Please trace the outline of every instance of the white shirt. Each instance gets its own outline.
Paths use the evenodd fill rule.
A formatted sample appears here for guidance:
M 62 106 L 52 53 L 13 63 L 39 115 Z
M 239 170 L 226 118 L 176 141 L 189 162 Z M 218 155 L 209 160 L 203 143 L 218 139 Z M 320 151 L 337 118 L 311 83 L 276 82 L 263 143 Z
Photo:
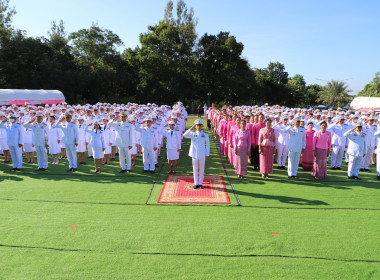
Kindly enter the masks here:
M 196 159 L 203 159 L 207 156 L 208 157 L 210 153 L 210 149 L 209 138 L 208 134 L 202 131 L 201 132 L 195 131 L 197 132 L 192 132 L 190 128 L 184 133 L 183 137 L 192 139 L 191 140 L 191 144 L 189 152 L 189 156 Z

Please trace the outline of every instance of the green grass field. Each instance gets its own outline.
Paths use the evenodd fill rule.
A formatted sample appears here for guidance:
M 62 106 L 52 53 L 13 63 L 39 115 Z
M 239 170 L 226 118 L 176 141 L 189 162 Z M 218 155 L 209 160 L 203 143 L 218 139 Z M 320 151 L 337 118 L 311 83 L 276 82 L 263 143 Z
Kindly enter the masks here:
M 105 166 L 103 173 L 94 175 L 92 162 L 80 167 L 77 173 L 66 173 L 67 161 L 61 161 L 60 165 L 49 165 L 49 170 L 42 173 L 35 172 L 36 165 L 25 165 L 23 172 L 13 173 L 7 170 L 12 166 L 0 162 L 0 279 L 380 279 L 380 182 L 376 181 L 374 172 L 360 174 L 362 181 L 347 181 L 346 166 L 343 171 L 328 171 L 328 179 L 319 181 L 312 179 L 311 174 L 300 169 L 298 181 L 288 181 L 285 170 L 275 170 L 270 179 L 262 179 L 259 173 L 250 170 L 247 179 L 238 180 L 226 158 L 222 157 L 242 205 L 238 205 L 220 159 L 217 147 L 211 137 L 211 155 L 206 165 L 206 174 L 224 176 L 232 205 L 189 205 L 157 204 L 157 200 L 168 171 L 164 151 L 155 174 L 142 174 L 142 159 L 138 158 L 138 164 L 130 174 L 120 174 L 118 163 L 114 161 L 111 166 Z M 191 159 L 187 156 L 190 141 L 185 138 L 177 174 L 192 174 Z M 195 120 L 191 117 L 188 124 Z

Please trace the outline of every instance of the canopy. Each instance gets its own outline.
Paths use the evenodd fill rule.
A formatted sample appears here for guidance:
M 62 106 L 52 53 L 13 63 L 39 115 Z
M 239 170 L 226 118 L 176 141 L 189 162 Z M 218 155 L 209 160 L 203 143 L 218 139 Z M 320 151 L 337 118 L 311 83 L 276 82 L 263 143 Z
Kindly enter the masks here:
M 59 104 L 65 101 L 65 98 L 62 92 L 58 90 L 30 90 L 8 89 L 0 89 L 0 105 L 13 105 L 11 104 L 20 105 L 24 105 L 25 103 L 34 104 Z
M 353 110 L 369 110 L 380 111 L 380 97 L 358 97 L 354 98 L 350 105 L 350 109 Z

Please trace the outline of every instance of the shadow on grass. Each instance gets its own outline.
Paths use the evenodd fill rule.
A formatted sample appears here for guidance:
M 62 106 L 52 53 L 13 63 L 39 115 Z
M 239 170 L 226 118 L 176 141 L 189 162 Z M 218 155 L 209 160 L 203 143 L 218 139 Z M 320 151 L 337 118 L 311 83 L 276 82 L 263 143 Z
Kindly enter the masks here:
M 323 201 L 317 200 L 311 200 L 300 198 L 287 196 L 271 195 L 261 194 L 257 193 L 247 192 L 236 190 L 236 193 L 240 196 L 246 196 L 259 199 L 274 200 L 278 201 L 282 203 L 293 204 L 307 206 L 316 206 L 325 205 L 325 206 L 329 205 L 329 204 Z M 232 192 L 233 191 L 228 190 L 228 192 Z

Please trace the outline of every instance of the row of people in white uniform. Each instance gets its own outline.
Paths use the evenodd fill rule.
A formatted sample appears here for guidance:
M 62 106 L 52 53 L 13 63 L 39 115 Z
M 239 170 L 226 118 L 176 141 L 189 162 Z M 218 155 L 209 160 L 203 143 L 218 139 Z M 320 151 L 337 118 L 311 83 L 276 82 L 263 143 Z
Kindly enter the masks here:
M 331 146 L 331 169 L 341 169 L 343 157 L 348 164 L 350 161 L 350 155 L 356 155 L 359 150 L 357 146 L 352 144 L 348 133 L 354 129 L 359 122 L 361 125 L 361 138 L 365 144 L 364 150 L 361 153 L 362 159 L 360 162 L 359 170 L 368 171 L 372 156 L 376 153 L 380 155 L 380 148 L 376 149 L 380 146 L 379 128 L 374 124 L 375 118 L 371 116 L 367 118 L 360 118 L 367 123 L 363 123 L 358 120 L 358 116 L 354 115 L 350 118 L 347 118 L 343 113 L 333 119 L 328 115 L 326 121 L 328 124 L 327 130 L 331 133 L 332 137 Z M 279 121 L 273 125 L 277 135 L 277 163 L 280 168 L 285 166 L 289 151 L 300 153 L 306 144 L 300 144 L 294 138 L 290 142 L 291 134 L 289 134 L 288 116 L 283 114 L 281 121 Z M 300 120 L 306 123 L 312 122 L 314 124 L 313 129 L 317 131 L 319 130 L 319 125 L 323 120 L 316 121 L 311 119 L 307 120 Z M 379 179 L 380 173 L 379 160 L 377 160 L 377 176 Z M 355 163 L 355 171 L 358 166 L 358 160 Z M 355 176 L 349 171 L 349 177 Z M 292 171 L 290 176 L 294 176 L 295 171 Z M 292 167 L 296 170 L 296 165 Z M 305 133 L 305 129 L 301 132 Z
M 120 121 L 115 118 L 108 123 L 108 119 L 113 115 L 105 116 L 103 129 L 99 130 L 97 134 L 101 134 L 102 151 L 101 155 L 97 152 L 100 145 L 92 131 L 92 127 L 97 120 L 101 121 L 101 117 L 97 117 L 93 114 L 87 114 L 86 117 L 75 115 L 76 121 L 72 122 L 73 116 L 69 113 L 65 115 L 66 119 L 61 118 L 57 123 L 54 116 L 50 116 L 50 124 L 44 124 L 42 115 L 38 114 L 36 120 L 32 117 L 33 122 L 27 121 L 24 126 L 17 122 L 17 115 L 12 113 L 9 124 L 5 119 L 0 125 L 0 129 L 6 131 L 7 138 L 2 145 L 5 149 L 10 149 L 13 162 L 13 166 L 12 170 L 20 170 L 22 167 L 22 147 L 25 143 L 25 132 L 24 128 L 31 130 L 32 139 L 32 143 L 37 151 L 37 155 L 39 164 L 39 170 L 44 170 L 48 167 L 47 158 L 47 153 L 43 157 L 41 154 L 43 150 L 49 148 L 49 153 L 55 155 L 60 152 L 61 144 L 66 148 L 69 164 L 69 171 L 75 171 L 77 168 L 77 152 L 86 151 L 86 145 L 89 150 L 94 151 L 94 158 L 97 159 L 104 154 L 110 154 L 112 146 L 117 146 L 119 150 L 121 172 L 128 172 L 131 168 L 131 153 L 136 154 L 137 148 L 140 144 L 143 148 L 144 158 L 144 171 L 154 171 L 163 142 L 163 138 L 165 134 L 164 125 L 168 119 L 173 122 L 176 135 L 180 132 L 181 137 L 185 127 L 186 110 L 179 104 L 182 110 L 168 111 L 172 114 L 167 118 L 168 114 L 159 113 L 151 116 L 145 121 L 143 126 L 139 123 L 143 120 L 142 115 L 131 116 L 128 122 L 126 114 L 122 114 Z M 154 130 L 154 137 L 147 133 Z M 53 163 L 57 162 L 58 158 L 53 158 Z M 7 143 L 11 143 L 10 148 L 8 147 Z M 42 138 L 45 140 L 42 146 Z M 16 147 L 15 142 L 19 142 Z M 41 132 L 44 136 L 40 137 Z

